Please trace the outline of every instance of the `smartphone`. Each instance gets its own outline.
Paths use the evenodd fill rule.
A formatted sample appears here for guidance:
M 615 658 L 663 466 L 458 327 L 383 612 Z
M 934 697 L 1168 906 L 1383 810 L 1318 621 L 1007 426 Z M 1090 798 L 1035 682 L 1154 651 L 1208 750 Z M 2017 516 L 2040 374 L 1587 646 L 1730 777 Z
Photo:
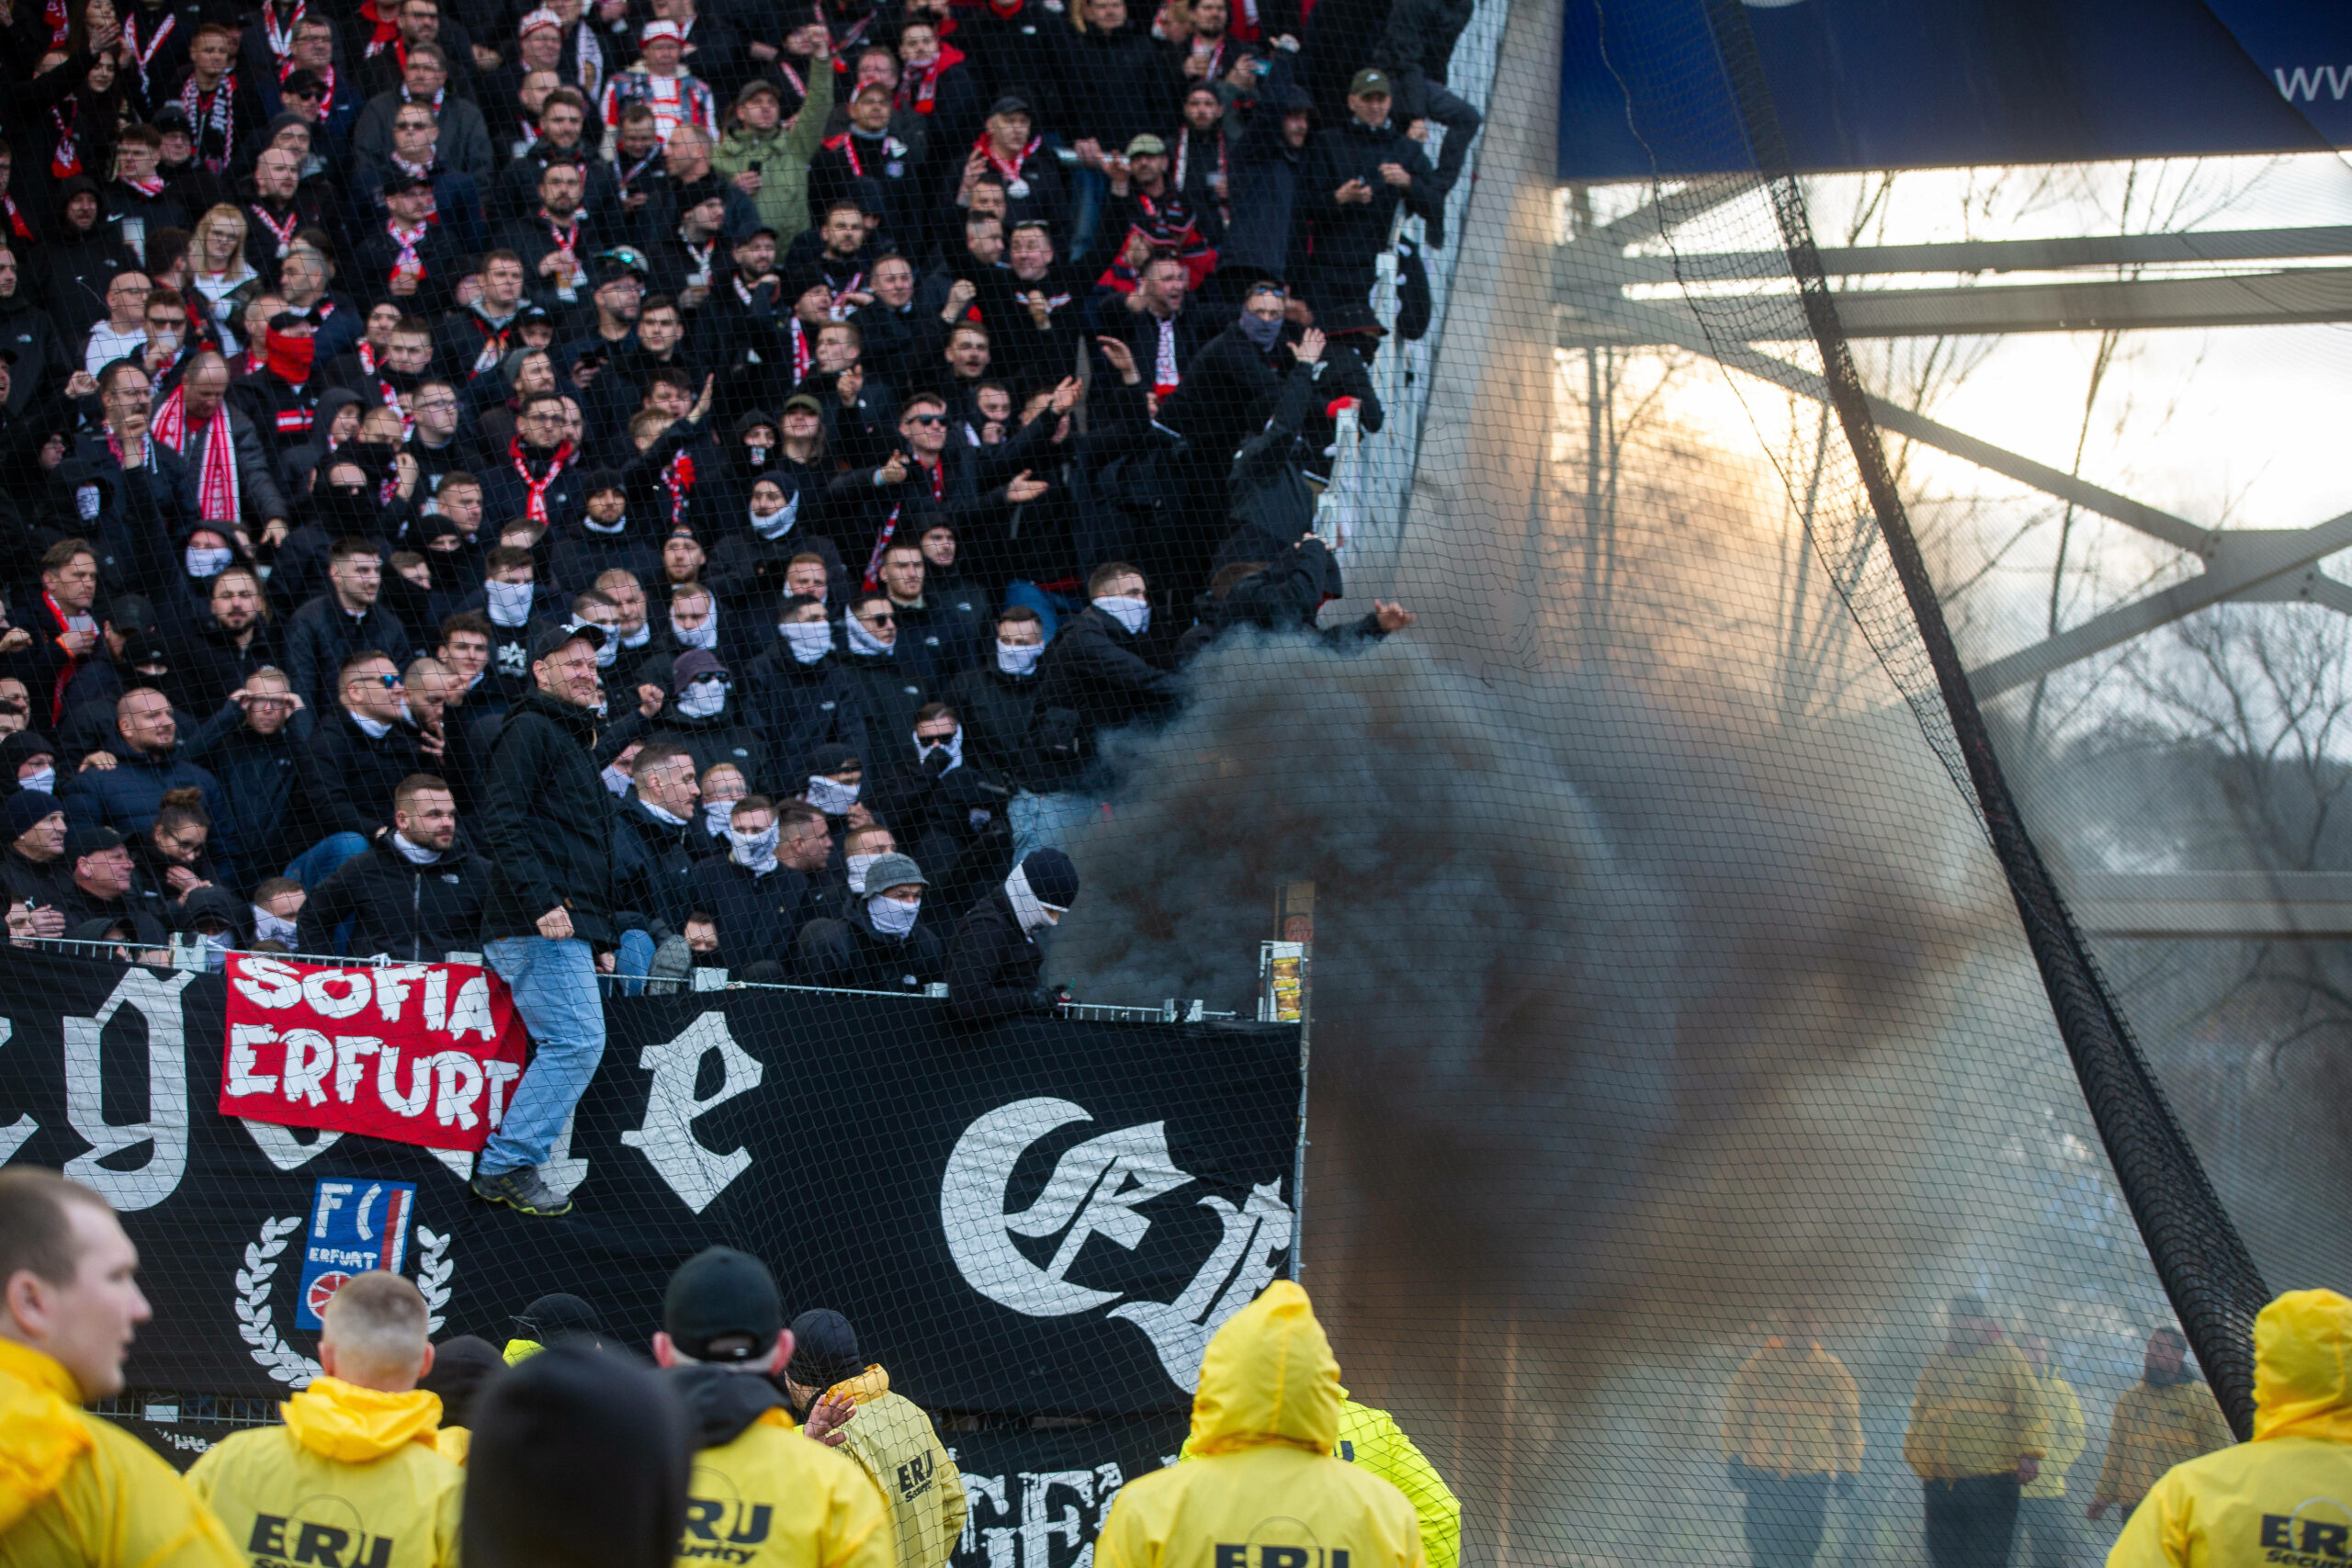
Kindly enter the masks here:
M 749 172 L 763 176 L 763 160 L 755 160 L 748 163 L 747 167 Z

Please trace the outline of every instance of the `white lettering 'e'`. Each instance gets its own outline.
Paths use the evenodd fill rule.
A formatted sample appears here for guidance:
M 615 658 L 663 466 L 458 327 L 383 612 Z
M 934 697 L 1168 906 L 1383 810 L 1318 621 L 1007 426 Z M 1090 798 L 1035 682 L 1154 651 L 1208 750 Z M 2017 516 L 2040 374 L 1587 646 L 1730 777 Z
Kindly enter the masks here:
M 275 1094 L 278 1087 L 277 1076 L 259 1074 L 256 1046 L 277 1042 L 277 1030 L 266 1025 L 240 1024 L 232 1027 L 228 1057 L 229 1072 L 228 1095 L 237 1097 Z

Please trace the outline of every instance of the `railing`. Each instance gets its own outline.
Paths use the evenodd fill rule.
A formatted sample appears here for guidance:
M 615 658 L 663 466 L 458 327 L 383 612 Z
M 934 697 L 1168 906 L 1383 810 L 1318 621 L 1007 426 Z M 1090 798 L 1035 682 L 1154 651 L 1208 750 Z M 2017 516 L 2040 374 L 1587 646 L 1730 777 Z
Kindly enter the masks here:
M 49 938 L 15 939 L 8 946 L 50 951 L 110 962 L 147 963 L 153 966 L 202 973 L 211 968 L 212 949 L 176 932 L 164 947 L 137 942 Z M 693 992 L 751 990 L 875 997 L 910 1001 L 940 1001 L 950 998 L 947 985 L 934 982 L 922 992 L 878 991 L 733 979 L 724 968 L 700 967 L 677 979 L 599 975 L 610 993 L 630 978 L 654 995 L 669 995 L 681 988 Z M 1237 1012 L 1208 1010 L 1201 998 L 1170 998 L 1152 1006 L 1071 1001 L 1058 1004 L 1059 1016 L 1078 1021 L 1172 1023 L 1224 1021 L 1238 1018 Z M 383 954 L 359 956 L 220 949 L 221 954 L 272 958 L 345 968 L 393 966 L 407 962 Z M 483 962 L 481 953 L 452 951 L 446 962 L 478 965 Z
M 1336 519 L 1351 526 L 1341 565 L 1388 558 L 1399 535 L 1424 428 L 1430 360 L 1445 322 L 1452 279 L 1464 235 L 1466 209 L 1476 181 L 1479 149 L 1474 148 L 1446 204 L 1446 247 L 1433 253 L 1421 243 L 1425 224 L 1400 206 L 1388 249 L 1380 259 L 1372 308 L 1388 333 L 1373 365 L 1373 381 L 1386 420 L 1381 433 L 1335 457 L 1328 496 L 1339 492 Z M 1458 42 L 1448 71 L 1450 89 L 1488 117 L 1498 52 L 1508 19 L 1510 0 L 1477 0 L 1470 23 Z M 1431 299 L 1430 327 L 1421 339 L 1408 343 L 1394 335 L 1398 302 L 1398 240 L 1412 240 L 1426 267 Z M 1432 120 L 1426 151 L 1433 163 L 1448 132 Z M 1323 533 L 1324 513 L 1318 506 L 1317 533 Z

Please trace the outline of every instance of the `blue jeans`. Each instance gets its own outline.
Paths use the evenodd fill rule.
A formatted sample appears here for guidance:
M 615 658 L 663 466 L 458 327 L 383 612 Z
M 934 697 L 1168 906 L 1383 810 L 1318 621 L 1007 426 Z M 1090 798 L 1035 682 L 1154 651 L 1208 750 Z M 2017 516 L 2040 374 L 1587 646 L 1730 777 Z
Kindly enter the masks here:
M 619 994 L 630 997 L 639 997 L 656 953 L 656 944 L 650 933 L 640 929 L 622 932 L 618 946 L 615 968 Z
M 1041 619 L 1043 638 L 1049 644 L 1056 634 L 1061 615 L 1075 614 L 1084 607 L 1084 602 L 1077 595 L 1051 592 L 1028 580 L 1014 580 L 1006 585 L 1004 606 L 1023 605 L 1034 610 Z
M 1069 791 L 1042 795 L 1023 792 L 1007 804 L 1007 819 L 1014 839 L 1013 860 L 1016 864 L 1035 847 L 1067 848 L 1067 840 L 1102 811 L 1102 803 L 1091 796 Z
M 601 1060 L 605 1043 L 605 1028 L 594 954 L 586 941 L 523 937 L 496 940 L 486 944 L 486 959 L 511 987 L 514 1005 L 533 1042 L 533 1054 L 499 1126 L 476 1162 L 477 1176 L 489 1176 L 543 1164 Z
M 303 885 L 305 888 L 314 887 L 345 862 L 365 852 L 369 846 L 367 839 L 355 832 L 345 831 L 332 834 L 305 851 L 286 867 L 283 874 Z

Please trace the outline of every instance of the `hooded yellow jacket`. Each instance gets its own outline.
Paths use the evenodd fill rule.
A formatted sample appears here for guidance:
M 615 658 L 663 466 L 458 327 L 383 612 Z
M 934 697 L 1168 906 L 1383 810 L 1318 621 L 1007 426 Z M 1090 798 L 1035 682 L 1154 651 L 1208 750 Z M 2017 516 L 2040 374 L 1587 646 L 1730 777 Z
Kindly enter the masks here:
M 844 1430 L 846 1439 L 842 1449 L 865 1471 L 892 1511 L 898 1568 L 941 1568 L 955 1551 L 963 1530 L 967 1504 L 958 1470 L 939 1441 L 930 1419 L 920 1406 L 890 1391 L 887 1371 L 876 1364 L 828 1390 L 825 1396 L 846 1395 L 858 1408 Z
M 1923 1370 L 1916 1388 L 1903 1454 L 1913 1472 L 1924 1480 L 1947 1482 L 2013 1472 L 2023 1456 L 2041 1457 L 2048 1450 L 2048 1430 L 2040 1385 L 2021 1352 L 2005 1340 L 1964 1349 L 1940 1348 Z
M 243 1568 L 222 1527 L 169 1465 L 138 1438 L 80 1409 L 81 1392 L 72 1375 L 51 1357 L 0 1338 L 0 1568 Z
M 2079 1399 L 2070 1385 L 2053 1371 L 2047 1376 L 2036 1376 L 2048 1424 L 2048 1445 L 2036 1480 L 2023 1488 L 2021 1495 L 2026 1498 L 2060 1498 L 2065 1496 L 2068 1471 L 2086 1447 L 2086 1427 Z
M 747 1422 L 730 1439 L 696 1452 L 690 1482 L 687 1520 L 677 1560 L 680 1568 L 897 1568 L 898 1558 L 884 1501 L 859 1464 L 838 1451 L 804 1436 L 783 1408 L 772 1407 Z M 721 1373 L 731 1380 L 747 1378 L 742 1373 Z
M 463 1472 L 435 1450 L 441 1400 L 429 1391 L 389 1393 L 322 1376 L 281 1406 L 286 1425 L 239 1433 L 212 1447 L 189 1471 L 187 1482 L 212 1507 L 255 1568 L 458 1568 Z
M 1428 1568 L 1459 1568 L 1461 1506 L 1439 1472 L 1386 1411 L 1355 1403 L 1342 1384 L 1339 1431 L 1334 1455 L 1395 1484 L 1414 1507 Z M 1196 1458 L 1193 1439 L 1189 1435 L 1179 1460 Z
M 1722 1440 L 1724 1458 L 1781 1477 L 1859 1474 L 1864 1449 L 1857 1384 L 1842 1363 L 1814 1342 L 1802 1353 L 1793 1353 L 1783 1338 L 1775 1337 L 1740 1367 L 1727 1390 Z
M 2303 1291 L 2284 1294 L 2266 1307 L 2255 1322 L 2256 1411 L 2253 1439 L 2179 1464 L 2161 1479 L 2132 1515 L 2108 1560 L 2109 1568 L 2339 1568 L 2352 1552 L 2352 1302 L 2331 1291 Z
M 2234 1438 L 2208 1386 L 2194 1379 L 2159 1387 L 2142 1382 L 2126 1390 L 2116 1404 L 2104 1461 L 2093 1501 L 2134 1507 L 2172 1466 L 2233 1444 Z
M 1304 1290 L 1283 1280 L 1227 1321 L 1208 1345 L 1194 1401 L 1189 1449 L 1196 1459 L 1143 1476 L 1122 1488 L 1104 1525 L 1094 1554 L 1097 1568 L 1425 1568 L 1426 1560 L 1414 1508 L 1394 1484 L 1335 1457 L 1342 1401 L 1338 1367 Z

